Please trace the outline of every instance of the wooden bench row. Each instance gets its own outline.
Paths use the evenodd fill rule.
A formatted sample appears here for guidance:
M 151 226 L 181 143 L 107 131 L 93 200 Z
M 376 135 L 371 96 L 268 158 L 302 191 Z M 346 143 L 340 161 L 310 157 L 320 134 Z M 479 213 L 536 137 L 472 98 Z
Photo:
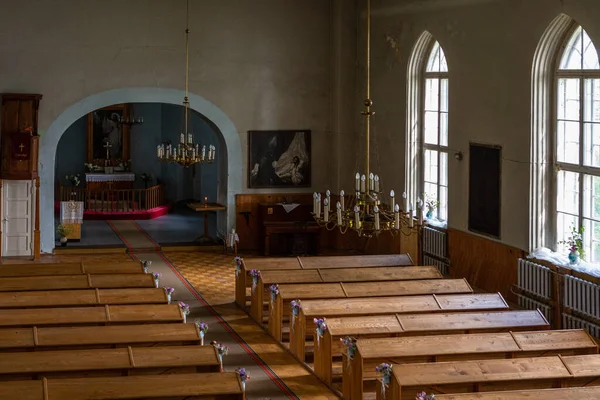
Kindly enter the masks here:
M 334 318 L 327 319 L 327 328 L 321 337 L 317 338 L 316 329 L 313 333 L 314 339 L 314 373 L 326 383 L 331 384 L 333 371 L 332 367 L 334 355 L 341 355 L 343 348 L 341 340 L 347 336 L 359 339 L 372 337 L 388 337 L 434 335 L 458 333 L 546 330 L 550 328 L 548 321 L 539 311 L 522 310 L 518 311 L 447 313 L 423 314 L 397 314 L 374 316 Z
M 465 279 L 435 279 L 432 280 L 394 281 L 372 282 L 329 283 L 315 284 L 288 284 L 279 286 L 279 294 L 270 306 L 269 315 L 269 333 L 278 341 L 282 342 L 282 333 L 284 310 L 290 310 L 290 301 L 298 299 L 304 300 L 340 299 L 395 296 L 443 294 L 470 294 L 474 291 Z
M 306 339 L 308 332 L 312 341 L 313 318 L 325 318 L 359 316 L 370 316 L 392 314 L 473 311 L 509 310 L 509 307 L 500 293 L 495 294 L 437 295 L 405 296 L 374 298 L 362 298 L 303 301 L 298 315 L 294 317 L 290 307 L 290 320 L 294 318 L 294 326 L 292 330 L 290 322 L 289 335 L 290 341 L 289 350 L 301 361 L 305 361 Z M 281 323 L 281 321 L 275 321 L 272 323 Z
M 220 372 L 221 368 L 215 346 L 195 346 L 154 347 L 80 350 L 46 351 L 22 353 L 2 353 L 0 368 L 0 381 L 51 378 L 85 377 L 96 376 L 113 376 L 146 374 L 213 372 Z
M 354 282 L 404 281 L 414 280 L 440 279 L 444 277 L 435 266 L 409 266 L 400 268 L 396 267 L 346 268 L 333 269 L 287 270 L 282 271 L 276 270 L 262 272 L 251 292 L 251 307 L 250 314 L 257 322 L 261 323 L 265 301 L 270 296 L 269 287 L 273 284 L 302 284 L 325 283 Z
M 131 261 L 112 263 L 102 262 L 90 263 L 86 262 L 74 263 L 46 263 L 10 264 L 0 264 L 0 277 L 50 276 L 86 274 L 121 274 L 144 273 L 144 269 L 140 262 Z
M 97 289 L 41 291 L 0 292 L 0 308 L 20 309 L 36 307 L 60 307 L 83 306 L 115 305 L 122 304 L 164 304 L 168 303 L 168 296 L 163 288 L 136 288 L 114 289 Z
M 49 379 L 24 381 L 0 382 L 0 398 L 5 399 L 32 400 L 114 400 L 118 399 L 137 400 L 155 399 L 170 400 L 244 400 L 244 393 L 241 382 L 235 372 L 218 373 L 147 375 L 112 377 L 101 377 L 62 379 Z
M 6 277 L 0 279 L 0 292 L 52 290 L 80 289 L 99 288 L 145 288 L 156 287 L 154 279 L 151 274 L 138 274 L 96 274 L 62 275 L 57 277 L 43 276 L 19 277 Z
M 515 391 L 491 392 L 456 394 L 434 396 L 436 400 L 535 400 L 596 400 L 600 399 L 600 387 L 594 386 L 592 387 L 557 389 L 527 390 Z
M 246 288 L 251 286 L 250 271 L 254 269 L 263 272 L 270 270 L 316 269 L 356 268 L 357 267 L 377 267 L 408 266 L 413 265 L 413 261 L 408 254 L 399 254 L 395 255 L 376 255 L 354 256 L 314 257 L 278 258 L 262 258 L 242 259 L 239 269 L 236 273 L 235 286 L 235 301 L 238 306 L 244 308 L 246 303 Z
M 100 307 L 41 308 L 19 309 L 0 309 L 0 327 L 54 326 L 93 325 L 163 323 L 184 323 L 184 315 L 178 304 L 162 304 L 136 305 L 107 305 Z
M 416 393 L 424 391 L 428 394 L 448 394 L 453 393 L 499 391 L 521 389 L 540 389 L 562 387 L 600 386 L 600 354 L 576 356 L 559 356 L 527 358 L 484 360 L 393 365 L 391 381 L 383 397 L 380 383 L 377 392 L 377 400 L 414 400 Z
M 561 330 L 553 331 L 482 333 L 384 338 L 374 339 L 361 339 L 357 341 L 355 354 L 349 361 L 346 354 L 342 363 L 343 372 L 342 389 L 345 400 L 362 400 L 366 391 L 375 392 L 375 380 L 381 376 L 374 369 L 383 362 L 395 365 L 401 364 L 492 359 L 504 359 L 558 355 L 575 355 L 598 354 L 598 347 L 593 338 L 584 330 Z

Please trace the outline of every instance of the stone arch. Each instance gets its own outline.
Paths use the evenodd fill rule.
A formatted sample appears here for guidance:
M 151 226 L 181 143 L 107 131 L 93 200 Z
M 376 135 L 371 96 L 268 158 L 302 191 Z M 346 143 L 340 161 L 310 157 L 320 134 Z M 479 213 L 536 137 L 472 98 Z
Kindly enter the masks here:
M 51 253 L 54 248 L 55 239 L 54 226 L 54 199 L 55 161 L 57 146 L 62 135 L 77 119 L 97 109 L 119 103 L 164 103 L 181 105 L 184 95 L 184 91 L 164 88 L 122 88 L 103 92 L 86 97 L 65 110 L 55 119 L 41 138 L 39 162 L 41 188 L 40 214 L 41 248 L 42 252 Z M 227 206 L 227 212 L 219 214 L 218 225 L 220 231 L 229 230 L 235 225 L 235 194 L 241 192 L 242 184 L 242 155 L 241 142 L 236 128 L 233 123 L 225 113 L 215 105 L 199 95 L 189 94 L 190 108 L 202 114 L 218 128 L 225 151 L 218 155 L 219 169 L 219 180 L 218 201 Z
M 530 205 L 529 250 L 533 251 L 540 247 L 547 246 L 550 240 L 547 223 L 550 219 L 550 199 L 552 172 L 552 151 L 550 147 L 552 142 L 553 126 L 552 118 L 553 110 L 554 77 L 556 66 L 556 59 L 565 36 L 574 22 L 572 18 L 565 14 L 559 14 L 549 25 L 543 34 L 538 44 L 534 55 L 532 68 L 531 129 L 530 158 Z

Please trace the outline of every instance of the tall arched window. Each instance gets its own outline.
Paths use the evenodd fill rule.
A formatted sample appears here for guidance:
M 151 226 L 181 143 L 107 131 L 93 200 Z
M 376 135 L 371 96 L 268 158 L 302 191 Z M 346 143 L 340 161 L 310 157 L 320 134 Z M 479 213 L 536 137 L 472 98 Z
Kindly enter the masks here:
M 437 41 L 434 41 L 423 72 L 424 84 L 423 109 L 423 127 L 421 135 L 423 152 L 422 157 L 421 191 L 430 199 L 438 200 L 440 205 L 436 210 L 437 218 L 441 220 L 447 220 L 448 200 L 448 67 L 443 50 Z
M 556 212 L 555 229 L 557 243 L 568 238 L 573 228 L 585 227 L 584 242 L 587 262 L 600 262 L 600 65 L 597 51 L 589 36 L 581 26 L 576 26 L 568 36 L 558 60 L 556 75 L 556 94 L 555 161 L 557 171 L 555 185 L 555 208 Z M 564 251 L 564 246 L 557 245 L 557 251 Z

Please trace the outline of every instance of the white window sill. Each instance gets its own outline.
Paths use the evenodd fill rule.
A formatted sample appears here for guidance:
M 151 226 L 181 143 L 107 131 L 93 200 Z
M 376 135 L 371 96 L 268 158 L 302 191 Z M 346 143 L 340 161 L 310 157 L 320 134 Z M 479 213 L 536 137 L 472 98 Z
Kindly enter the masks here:
M 571 265 L 566 254 L 557 253 L 547 248 L 542 247 L 537 249 L 527 256 L 527 258 L 534 258 L 550 262 L 556 265 L 567 267 L 580 272 L 586 273 L 590 275 L 600 277 L 600 264 L 592 264 L 582 260 L 576 265 Z
M 442 221 L 437 219 L 437 218 L 434 217 L 430 219 L 426 219 L 426 224 L 432 227 L 447 229 L 447 221 Z

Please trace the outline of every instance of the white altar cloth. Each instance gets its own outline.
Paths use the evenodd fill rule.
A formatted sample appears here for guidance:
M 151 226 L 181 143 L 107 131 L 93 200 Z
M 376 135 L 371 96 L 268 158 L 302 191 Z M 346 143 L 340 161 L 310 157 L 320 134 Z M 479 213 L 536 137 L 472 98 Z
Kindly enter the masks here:
M 133 182 L 135 179 L 135 174 L 131 173 L 114 173 L 110 174 L 100 173 L 86 173 L 86 182 Z
M 60 219 L 61 223 L 66 224 L 83 224 L 84 202 L 70 201 L 64 201 L 60 203 Z

